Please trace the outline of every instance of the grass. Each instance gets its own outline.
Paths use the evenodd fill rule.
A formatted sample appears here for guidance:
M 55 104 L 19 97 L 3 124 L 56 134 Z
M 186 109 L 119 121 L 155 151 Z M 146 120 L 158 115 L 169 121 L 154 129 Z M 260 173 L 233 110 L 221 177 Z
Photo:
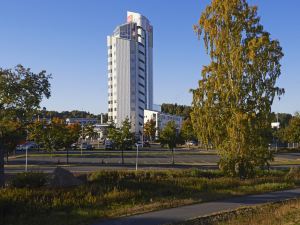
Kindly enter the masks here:
M 300 199 L 296 199 L 278 203 L 268 204 L 266 205 L 249 208 L 251 210 L 247 210 L 246 213 L 242 213 L 235 216 L 228 220 L 219 222 L 213 223 L 213 225 L 228 225 L 226 224 L 234 225 L 293 225 L 300 224 Z
M 291 188 L 297 186 L 292 177 L 285 179 L 287 173 L 280 171 L 260 172 L 254 179 L 241 180 L 237 178 L 230 178 L 226 177 L 219 171 L 204 171 L 203 170 L 188 170 L 141 171 L 137 172 L 129 171 L 101 171 L 95 172 L 87 176 L 85 184 L 77 187 L 67 188 L 51 188 L 47 187 L 35 188 L 14 188 L 10 187 L 0 190 L 0 224 L 9 224 L 14 225 L 18 224 L 29 225 L 41 224 L 46 225 L 50 224 L 63 225 L 88 224 L 97 219 L 110 218 L 183 205 L 249 194 L 260 193 Z

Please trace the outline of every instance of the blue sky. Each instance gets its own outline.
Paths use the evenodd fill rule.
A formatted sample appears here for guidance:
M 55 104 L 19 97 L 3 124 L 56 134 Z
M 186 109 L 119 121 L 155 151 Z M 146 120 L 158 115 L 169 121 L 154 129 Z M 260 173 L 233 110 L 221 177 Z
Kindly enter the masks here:
M 35 73 L 43 69 L 53 74 L 52 85 L 52 97 L 48 100 L 44 100 L 41 106 L 51 110 L 71 110 L 75 109 L 98 113 L 107 111 L 107 59 L 106 36 L 111 34 L 115 27 L 126 21 L 126 10 L 142 13 L 148 17 L 154 27 L 154 101 L 159 104 L 166 103 L 190 104 L 192 99 L 189 89 L 197 86 L 202 66 L 208 63 L 208 59 L 203 48 L 203 42 L 198 40 L 192 29 L 193 24 L 196 24 L 202 11 L 210 1 L 204 0 L 82 0 L 0 0 L 0 67 L 11 68 L 18 64 L 31 68 Z M 286 93 L 279 101 L 275 101 L 272 109 L 276 112 L 284 112 L 293 113 L 300 109 L 299 91 L 300 79 L 300 16 L 299 12 L 300 6 L 300 0 L 249 0 L 250 4 L 258 6 L 262 24 L 271 34 L 271 38 L 280 40 L 285 56 L 282 61 L 282 75 L 277 84 L 285 88 Z

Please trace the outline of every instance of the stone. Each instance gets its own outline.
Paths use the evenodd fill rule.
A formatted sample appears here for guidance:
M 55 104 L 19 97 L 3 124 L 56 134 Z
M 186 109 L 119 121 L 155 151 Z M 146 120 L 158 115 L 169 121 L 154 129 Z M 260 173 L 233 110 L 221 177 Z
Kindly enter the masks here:
M 83 184 L 83 182 L 79 179 L 74 176 L 71 172 L 63 168 L 59 167 L 58 167 L 54 170 L 52 178 L 50 181 L 50 186 L 53 187 L 66 187 L 77 186 Z

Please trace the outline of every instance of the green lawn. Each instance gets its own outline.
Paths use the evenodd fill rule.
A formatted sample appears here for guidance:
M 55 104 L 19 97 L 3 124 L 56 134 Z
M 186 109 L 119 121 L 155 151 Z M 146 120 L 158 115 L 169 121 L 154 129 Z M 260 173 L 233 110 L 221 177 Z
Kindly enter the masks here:
M 184 170 L 166 170 L 162 171 L 139 171 L 138 173 L 131 171 L 103 171 L 95 172 L 89 175 L 86 184 L 81 186 L 72 188 L 49 188 L 45 187 L 37 188 L 7 188 L 0 190 L 0 213 L 2 224 L 9 224 L 16 225 L 18 224 L 29 225 L 41 224 L 46 225 L 50 224 L 63 225 L 88 224 L 95 219 L 116 217 L 126 215 L 199 202 L 209 201 L 234 196 L 272 191 L 292 188 L 296 186 L 295 182 L 290 179 L 285 179 L 285 172 L 274 171 L 261 173 L 256 178 L 244 180 L 225 177 L 218 171 Z

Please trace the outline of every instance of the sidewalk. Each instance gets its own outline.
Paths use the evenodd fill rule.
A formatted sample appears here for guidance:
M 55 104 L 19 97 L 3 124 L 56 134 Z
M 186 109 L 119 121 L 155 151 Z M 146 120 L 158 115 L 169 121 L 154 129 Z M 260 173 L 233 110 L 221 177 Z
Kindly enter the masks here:
M 244 196 L 221 200 L 213 202 L 202 203 L 174 208 L 151 212 L 132 216 L 109 220 L 101 221 L 95 223 L 92 225 L 159 225 L 185 221 L 191 219 L 211 214 L 220 212 L 226 210 L 233 210 L 243 206 L 252 206 L 254 205 L 272 202 L 300 197 L 300 188 L 295 189 L 273 192 L 264 194 Z

